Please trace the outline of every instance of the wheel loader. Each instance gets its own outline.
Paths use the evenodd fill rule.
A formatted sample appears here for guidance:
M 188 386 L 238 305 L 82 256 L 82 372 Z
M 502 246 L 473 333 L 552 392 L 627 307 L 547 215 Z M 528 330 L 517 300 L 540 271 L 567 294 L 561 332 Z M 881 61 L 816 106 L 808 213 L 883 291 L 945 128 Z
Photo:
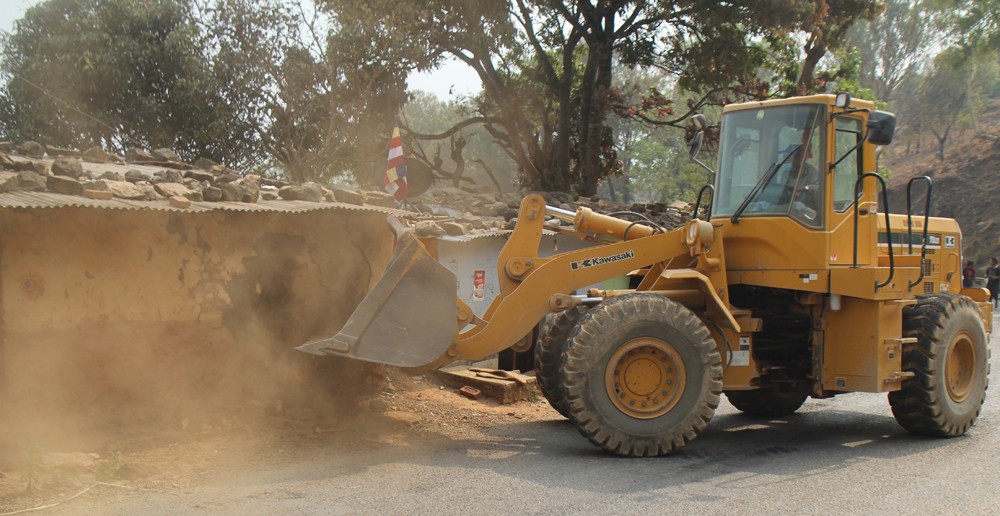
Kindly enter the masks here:
M 547 205 L 541 195 L 527 195 L 521 203 L 516 225 L 497 259 L 500 293 L 481 317 L 455 296 L 456 277 L 433 259 L 426 246 L 398 221 L 390 220 L 397 237 L 395 256 L 383 276 L 338 334 L 301 345 L 301 350 L 405 367 L 435 368 L 457 360 L 478 360 L 510 347 L 526 352 L 533 329 L 543 322 L 534 350 L 538 385 L 550 403 L 596 446 L 622 456 L 662 456 L 680 449 L 707 427 L 723 395 L 738 409 L 751 416 L 780 417 L 794 413 L 809 397 L 826 398 L 849 392 L 887 393 L 892 412 L 899 425 L 916 434 L 951 437 L 964 434 L 976 421 L 987 391 L 992 308 L 985 289 L 961 287 L 961 231 L 954 220 L 929 216 L 932 184 L 927 177 L 916 178 L 907 186 L 907 213 L 891 215 L 884 181 L 876 172 L 876 146 L 891 143 L 896 118 L 843 92 L 725 106 L 721 118 L 718 169 L 712 184 L 703 187 L 691 218 L 679 229 L 667 230 L 639 216 L 607 217 L 584 207 L 572 212 Z M 566 222 L 557 230 L 596 243 L 591 247 L 540 258 L 539 243 L 551 217 Z M 630 289 L 606 290 L 587 287 L 623 274 L 631 277 Z M 690 154 L 696 160 L 706 122 L 699 114 Z M 910 209 L 914 187 L 925 202 L 920 217 Z

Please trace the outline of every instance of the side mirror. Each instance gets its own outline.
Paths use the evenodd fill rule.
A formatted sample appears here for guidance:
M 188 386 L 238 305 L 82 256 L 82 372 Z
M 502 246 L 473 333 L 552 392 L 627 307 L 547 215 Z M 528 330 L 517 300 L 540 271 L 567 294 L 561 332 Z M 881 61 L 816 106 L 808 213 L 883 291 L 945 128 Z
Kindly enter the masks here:
M 699 152 L 702 145 L 704 136 L 704 132 L 700 129 L 699 129 L 688 143 L 689 147 L 689 155 L 690 159 L 695 160 Z
M 887 145 L 891 143 L 893 138 L 895 126 L 895 116 L 891 113 L 876 110 L 872 112 L 866 125 L 867 131 L 867 140 L 876 145 Z
M 708 125 L 706 117 L 702 114 L 696 114 L 690 117 L 695 129 L 700 132 L 704 130 Z
M 847 109 L 850 105 L 852 98 L 849 92 L 841 92 L 837 94 L 835 100 L 835 107 L 842 109 Z

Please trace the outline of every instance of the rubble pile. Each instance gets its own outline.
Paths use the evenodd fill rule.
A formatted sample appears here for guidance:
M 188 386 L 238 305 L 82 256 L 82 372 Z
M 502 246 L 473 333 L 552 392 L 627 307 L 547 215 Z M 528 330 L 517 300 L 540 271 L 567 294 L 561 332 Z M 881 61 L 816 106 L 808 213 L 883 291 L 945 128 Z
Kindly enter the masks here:
M 294 185 L 252 174 L 245 174 L 201 157 L 193 164 L 184 163 L 173 150 L 165 148 L 152 150 L 132 149 L 123 156 L 115 155 L 95 146 L 85 151 L 48 146 L 29 141 L 18 145 L 0 141 L 0 193 L 23 191 L 49 192 L 104 200 L 117 199 L 150 201 L 168 199 L 176 207 L 186 207 L 193 201 L 255 203 L 259 200 L 292 200 L 316 202 L 336 202 L 387 207 L 394 207 L 394 199 L 387 193 L 354 191 L 343 189 L 329 189 L 315 183 Z
M 512 230 L 516 224 L 520 202 L 524 195 L 534 193 L 542 195 L 548 205 L 572 212 L 581 207 L 587 207 L 598 213 L 613 215 L 629 220 L 652 224 L 667 229 L 679 227 L 689 217 L 692 206 L 682 200 L 671 203 L 626 204 L 604 200 L 597 196 L 583 197 L 564 192 L 544 192 L 500 193 L 481 187 L 460 188 L 449 187 L 433 188 L 412 201 L 414 208 L 424 215 L 409 219 L 419 237 L 428 237 L 473 235 L 494 230 Z M 545 224 L 546 228 L 554 230 L 569 223 L 549 216 Z
M 185 208 L 192 202 L 233 202 L 252 203 L 274 200 L 317 202 L 333 202 L 394 208 L 396 204 L 392 196 L 385 192 L 329 188 L 313 182 L 295 184 L 243 173 L 201 157 L 192 164 L 184 163 L 172 149 L 131 149 L 123 157 L 95 147 L 83 151 L 44 145 L 30 141 L 18 145 L 0 141 L 0 192 L 35 191 L 81 196 L 93 199 L 168 200 L 174 207 Z M 668 229 L 678 227 L 690 214 L 691 206 L 684 202 L 643 204 L 611 202 L 597 196 L 581 197 L 567 192 L 538 192 L 500 193 L 488 187 L 474 186 L 461 188 L 445 186 L 430 189 L 419 197 L 408 200 L 406 208 L 417 213 L 406 219 L 420 237 L 460 237 L 514 229 L 521 200 L 526 193 L 537 193 L 543 196 L 548 204 L 572 212 L 581 207 Z M 566 222 L 551 218 L 545 222 L 548 229 L 556 230 Z

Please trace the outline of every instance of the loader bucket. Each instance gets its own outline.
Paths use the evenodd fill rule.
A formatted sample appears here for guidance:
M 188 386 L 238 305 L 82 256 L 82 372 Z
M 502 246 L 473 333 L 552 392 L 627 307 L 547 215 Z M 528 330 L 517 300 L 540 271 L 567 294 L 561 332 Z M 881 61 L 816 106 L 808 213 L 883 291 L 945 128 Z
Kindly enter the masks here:
M 366 361 L 402 367 L 417 367 L 429 364 L 445 353 L 455 337 L 457 324 L 456 291 L 456 278 L 454 274 L 432 258 L 408 228 L 391 216 L 388 221 L 396 235 L 395 253 L 384 275 L 358 306 L 339 333 L 331 337 L 308 342 L 295 349 L 317 355 L 338 355 Z

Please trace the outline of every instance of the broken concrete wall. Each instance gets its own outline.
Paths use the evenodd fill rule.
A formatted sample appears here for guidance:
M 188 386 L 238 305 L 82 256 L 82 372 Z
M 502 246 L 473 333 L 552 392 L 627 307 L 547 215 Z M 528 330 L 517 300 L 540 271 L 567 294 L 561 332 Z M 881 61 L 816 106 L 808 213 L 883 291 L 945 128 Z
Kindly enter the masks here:
M 63 418 L 69 413 L 100 414 L 127 424 L 128 418 L 183 417 L 197 410 L 210 411 L 245 403 L 267 404 L 353 381 L 358 378 L 331 378 L 332 385 L 317 386 L 314 379 L 331 377 L 334 360 L 305 355 L 292 349 L 309 338 L 336 333 L 381 273 L 391 256 L 393 240 L 382 213 L 328 209 L 301 213 L 274 212 L 115 210 L 67 207 L 52 209 L 0 209 L 0 412 L 29 412 L 39 421 Z

